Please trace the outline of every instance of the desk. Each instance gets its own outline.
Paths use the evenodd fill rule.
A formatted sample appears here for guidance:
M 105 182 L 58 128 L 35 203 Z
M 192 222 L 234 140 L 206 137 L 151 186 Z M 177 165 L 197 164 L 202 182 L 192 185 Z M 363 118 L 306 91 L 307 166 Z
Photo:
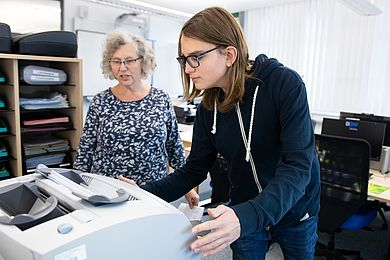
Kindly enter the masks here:
M 181 138 L 184 146 L 185 148 L 187 147 L 191 147 L 192 139 L 192 130 L 187 131 L 179 132 Z
M 370 199 L 377 200 L 381 202 L 390 202 L 390 174 L 381 174 L 379 171 L 375 170 L 370 170 L 370 171 L 373 175 L 370 177 L 369 182 L 368 198 Z M 377 189 L 372 189 L 374 188 L 369 186 L 371 185 L 378 185 Z M 379 191 L 382 190 L 384 191 Z
M 385 216 L 383 211 L 387 211 L 389 209 L 387 205 L 390 201 L 390 174 L 383 174 L 376 170 L 371 169 L 370 172 L 372 175 L 369 180 L 368 195 L 368 199 L 374 200 L 376 202 L 375 205 L 379 214 L 383 221 L 382 229 L 387 231 L 388 227 L 387 220 Z M 390 251 L 390 245 L 389 248 Z
M 185 156 L 187 157 L 191 148 L 192 139 L 193 129 L 193 125 L 189 125 L 181 124 L 179 123 L 178 125 L 180 138 L 182 139 L 183 144 L 185 152 Z

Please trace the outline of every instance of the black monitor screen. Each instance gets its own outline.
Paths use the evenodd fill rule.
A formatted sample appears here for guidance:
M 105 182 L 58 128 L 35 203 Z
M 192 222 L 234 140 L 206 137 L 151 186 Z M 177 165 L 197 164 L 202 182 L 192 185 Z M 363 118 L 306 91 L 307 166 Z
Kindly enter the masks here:
M 370 143 L 371 149 L 371 159 L 379 162 L 381 153 L 385 132 L 386 124 L 374 122 L 362 121 L 351 120 L 341 119 L 336 119 L 324 118 L 322 125 L 322 134 L 337 136 L 342 136 L 347 137 L 364 139 Z
M 388 146 L 390 146 L 390 117 L 380 116 L 371 114 L 359 113 L 344 112 L 340 112 L 340 119 L 350 119 L 352 118 L 364 121 L 376 122 L 380 123 L 384 123 L 386 124 L 386 128 L 384 140 L 383 145 Z

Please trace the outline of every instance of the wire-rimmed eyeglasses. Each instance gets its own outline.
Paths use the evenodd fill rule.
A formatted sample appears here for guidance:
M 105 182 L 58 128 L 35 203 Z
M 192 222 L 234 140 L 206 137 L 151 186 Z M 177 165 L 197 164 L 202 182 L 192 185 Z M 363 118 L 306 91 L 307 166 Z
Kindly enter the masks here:
M 200 59 L 207 54 L 224 46 L 217 46 L 209 50 L 201 52 L 197 54 L 186 56 L 180 56 L 176 58 L 182 68 L 185 69 L 186 62 L 190 67 L 195 68 L 196 68 L 200 66 Z
M 127 66 L 131 66 L 130 65 L 138 60 L 143 58 L 144 57 L 140 56 L 136 58 L 127 58 L 123 60 L 117 59 L 115 59 L 109 60 L 109 63 L 114 67 L 119 67 L 123 62 L 123 65 L 127 67 Z

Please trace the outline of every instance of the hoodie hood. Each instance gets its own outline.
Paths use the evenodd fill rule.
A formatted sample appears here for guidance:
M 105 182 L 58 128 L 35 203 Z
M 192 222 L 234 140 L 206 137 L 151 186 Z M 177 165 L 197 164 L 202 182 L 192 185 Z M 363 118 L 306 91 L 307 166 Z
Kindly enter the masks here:
M 259 55 L 258 55 L 253 63 L 252 70 L 253 76 L 262 80 L 264 80 L 276 69 L 283 66 L 283 64 L 279 63 L 276 59 L 272 58 L 268 58 L 265 54 L 261 54 Z
M 250 61 L 252 68 L 250 74 L 252 76 L 247 79 L 246 90 L 243 97 L 243 102 L 251 102 L 256 86 L 261 86 L 263 82 L 267 80 L 275 70 L 279 68 L 284 67 L 284 65 L 274 58 L 269 58 L 264 54 L 258 55 L 254 61 L 252 60 Z
M 253 78 L 249 78 L 248 80 L 251 84 L 246 85 L 247 91 L 245 91 L 243 98 L 243 102 L 249 101 L 251 102 L 257 100 L 255 99 L 253 100 L 254 96 L 257 96 L 257 92 L 256 89 L 261 85 L 261 81 L 265 81 L 270 74 L 276 69 L 284 66 L 275 59 L 273 58 L 269 58 L 264 54 L 259 54 L 254 61 L 250 61 L 252 64 L 252 74 Z M 216 101 L 214 101 L 213 118 L 213 123 L 211 133 L 216 135 L 217 127 L 217 106 Z M 251 105 L 255 106 L 255 103 Z

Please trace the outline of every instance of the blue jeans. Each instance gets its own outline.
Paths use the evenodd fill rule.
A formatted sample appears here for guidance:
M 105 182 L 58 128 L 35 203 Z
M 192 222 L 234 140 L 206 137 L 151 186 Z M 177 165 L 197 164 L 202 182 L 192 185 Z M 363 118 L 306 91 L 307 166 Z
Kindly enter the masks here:
M 316 242 L 318 238 L 317 233 L 317 228 L 318 216 L 314 216 L 307 219 L 297 226 L 296 227 L 282 228 L 278 230 L 272 230 L 272 226 L 269 231 L 264 230 L 256 232 L 247 236 L 240 238 L 230 245 L 233 252 L 233 260 L 264 260 L 269 246 L 272 242 L 277 242 L 280 246 L 284 255 L 284 259 L 289 260 L 309 260 L 314 258 L 315 248 Z

